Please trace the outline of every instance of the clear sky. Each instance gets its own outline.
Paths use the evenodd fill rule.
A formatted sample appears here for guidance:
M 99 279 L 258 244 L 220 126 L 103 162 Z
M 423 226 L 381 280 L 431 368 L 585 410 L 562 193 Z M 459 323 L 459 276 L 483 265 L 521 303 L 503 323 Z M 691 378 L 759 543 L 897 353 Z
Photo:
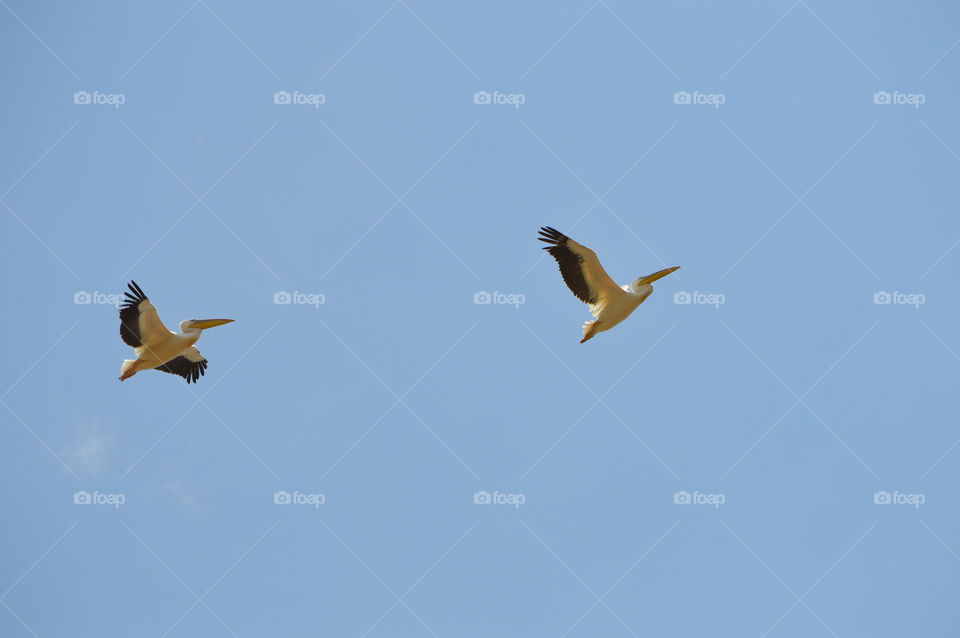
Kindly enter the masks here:
M 960 11 L 950 2 L 528 2 L 289 2 L 244 6 L 220 0 L 79 3 L 0 1 L 0 244 L 4 367 L 0 377 L 0 636 L 931 636 L 956 636 L 960 625 L 960 454 L 958 278 L 960 225 Z M 172 328 L 185 318 L 235 318 L 198 341 L 210 367 L 196 385 L 153 371 L 116 381 L 128 349 L 119 339 L 116 297 L 133 278 Z M 538 226 L 552 225 L 594 249 L 618 283 L 679 264 L 632 318 L 584 345 L 578 343 L 588 310 L 570 294 L 536 237 Z

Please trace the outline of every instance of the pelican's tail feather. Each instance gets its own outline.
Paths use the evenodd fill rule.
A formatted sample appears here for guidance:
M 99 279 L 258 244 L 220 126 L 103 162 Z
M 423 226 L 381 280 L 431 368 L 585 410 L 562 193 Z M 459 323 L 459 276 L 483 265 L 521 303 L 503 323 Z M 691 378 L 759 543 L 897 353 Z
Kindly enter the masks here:
M 584 343 L 596 335 L 597 331 L 598 331 L 599 321 L 586 321 L 583 326 L 583 337 L 580 343 Z
M 128 374 L 127 373 L 133 366 L 136 362 L 136 360 L 124 359 L 121 368 L 121 376 L 124 377 Z

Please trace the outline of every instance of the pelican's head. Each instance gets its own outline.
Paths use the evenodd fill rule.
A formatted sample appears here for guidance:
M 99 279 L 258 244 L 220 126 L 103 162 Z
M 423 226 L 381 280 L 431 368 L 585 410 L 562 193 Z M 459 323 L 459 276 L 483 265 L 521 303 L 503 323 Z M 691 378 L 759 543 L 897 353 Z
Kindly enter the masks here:
M 681 268 L 678 266 L 664 269 L 649 275 L 637 279 L 630 284 L 631 293 L 632 292 L 636 294 L 645 285 L 650 284 L 652 288 L 652 282 L 653 282 Z
M 189 319 L 181 322 L 180 327 L 181 332 L 185 333 L 189 331 L 202 330 L 219 326 L 235 321 L 231 319 Z

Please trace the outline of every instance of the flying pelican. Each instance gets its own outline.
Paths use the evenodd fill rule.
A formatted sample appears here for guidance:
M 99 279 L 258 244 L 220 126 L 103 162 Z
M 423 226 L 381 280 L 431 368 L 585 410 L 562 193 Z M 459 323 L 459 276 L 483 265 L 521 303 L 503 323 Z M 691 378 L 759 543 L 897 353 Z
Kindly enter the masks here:
M 611 329 L 629 316 L 653 291 L 653 282 L 677 270 L 680 266 L 667 268 L 637 279 L 628 285 L 618 286 L 602 267 L 594 251 L 550 227 L 541 227 L 539 240 L 550 245 L 542 248 L 549 252 L 558 263 L 561 274 L 567 286 L 579 300 L 589 305 L 595 320 L 585 322 L 583 329 L 583 338 L 580 343 L 586 342 L 598 333 Z
M 222 325 L 234 321 L 230 319 L 191 319 L 180 322 L 180 334 L 168 330 L 159 317 L 156 309 L 136 283 L 131 281 L 124 305 L 120 309 L 120 335 L 125 343 L 133 348 L 137 359 L 125 359 L 122 364 L 120 382 L 142 370 L 154 369 L 184 377 L 188 384 L 197 381 L 207 367 L 207 361 L 193 344 L 199 339 L 202 330 Z

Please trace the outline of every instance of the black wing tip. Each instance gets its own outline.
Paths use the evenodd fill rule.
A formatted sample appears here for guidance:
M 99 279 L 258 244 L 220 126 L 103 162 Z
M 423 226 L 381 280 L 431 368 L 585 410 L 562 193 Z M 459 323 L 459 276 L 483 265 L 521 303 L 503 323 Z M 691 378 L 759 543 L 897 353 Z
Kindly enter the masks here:
M 196 383 L 200 376 L 204 376 L 207 365 L 207 360 L 203 359 L 195 364 L 184 376 L 188 384 L 191 383 Z
M 563 245 L 567 241 L 568 237 L 559 231 L 549 226 L 541 227 L 539 233 L 541 236 L 537 238 L 539 240 L 555 246 Z M 546 250 L 550 250 L 550 247 L 542 247 Z
M 132 281 L 128 284 L 129 292 L 124 292 L 125 298 L 125 304 L 120 308 L 125 309 L 136 307 L 141 302 L 147 299 L 147 297 L 136 283 L 137 282 L 130 280 Z

